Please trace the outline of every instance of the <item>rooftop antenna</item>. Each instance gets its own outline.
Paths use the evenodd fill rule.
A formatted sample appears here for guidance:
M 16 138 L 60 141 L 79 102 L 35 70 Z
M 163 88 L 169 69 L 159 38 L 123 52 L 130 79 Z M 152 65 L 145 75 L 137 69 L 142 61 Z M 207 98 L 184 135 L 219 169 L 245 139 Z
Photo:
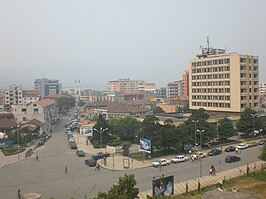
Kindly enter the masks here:
M 207 35 L 207 54 L 211 53 L 210 52 L 210 48 L 209 50 L 210 46 L 209 43 L 210 43 L 209 41 L 209 37 Z

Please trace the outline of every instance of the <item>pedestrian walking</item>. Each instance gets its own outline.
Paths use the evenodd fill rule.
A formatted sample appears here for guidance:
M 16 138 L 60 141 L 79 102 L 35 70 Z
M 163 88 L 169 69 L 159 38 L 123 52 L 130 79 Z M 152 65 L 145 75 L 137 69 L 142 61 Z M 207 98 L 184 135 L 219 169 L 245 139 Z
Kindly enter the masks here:
M 68 173 L 67 168 L 66 166 L 65 168 L 65 174 L 67 174 Z
M 39 158 L 38 160 L 38 155 L 36 155 L 36 159 L 38 162 Z
M 18 199 L 22 199 L 21 191 L 22 190 L 18 189 L 17 196 Z
M 100 166 L 99 163 L 97 163 L 95 169 L 96 170 L 100 170 Z
M 236 154 L 238 154 L 238 150 L 239 150 L 237 146 L 235 150 Z
M 209 175 L 212 175 L 212 168 L 210 168 L 209 171 Z
M 212 175 L 214 175 L 215 177 L 216 173 L 216 169 L 212 164 L 211 170 L 212 168 Z

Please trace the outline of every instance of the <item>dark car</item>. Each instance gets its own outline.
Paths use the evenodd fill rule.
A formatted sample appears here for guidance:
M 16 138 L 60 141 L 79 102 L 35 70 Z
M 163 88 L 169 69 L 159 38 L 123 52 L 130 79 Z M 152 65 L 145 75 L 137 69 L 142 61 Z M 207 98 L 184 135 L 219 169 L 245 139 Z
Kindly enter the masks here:
M 222 151 L 218 149 L 214 149 L 212 150 L 207 154 L 210 156 L 214 156 L 218 155 L 222 153 Z
M 235 146 L 230 146 L 226 148 L 225 147 L 225 152 L 232 152 L 236 151 L 236 150 Z
M 40 146 L 44 145 L 45 141 L 41 140 L 38 142 L 38 146 Z
M 80 150 L 77 150 L 76 153 L 77 156 L 80 157 L 84 157 L 85 155 L 84 151 Z
M 229 155 L 229 157 L 228 155 L 225 159 L 225 162 L 230 163 L 238 161 L 242 160 L 241 159 L 240 157 L 234 156 Z
M 97 164 L 96 160 L 92 159 L 87 159 L 86 161 L 85 159 L 85 164 L 91 167 L 96 166 L 96 162 Z
M 69 142 L 71 149 L 77 149 L 77 145 L 76 145 L 75 141 L 71 141 Z
M 110 157 L 110 154 L 108 153 L 104 153 L 100 152 L 94 155 L 92 155 L 92 159 L 96 160 L 96 161 L 100 159 Z

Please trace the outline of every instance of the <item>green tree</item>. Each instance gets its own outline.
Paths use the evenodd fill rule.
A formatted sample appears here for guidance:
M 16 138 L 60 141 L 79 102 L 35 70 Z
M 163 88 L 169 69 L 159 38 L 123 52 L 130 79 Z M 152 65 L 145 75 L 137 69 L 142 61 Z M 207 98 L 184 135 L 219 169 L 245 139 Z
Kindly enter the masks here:
M 59 113 L 63 113 L 67 111 L 75 106 L 75 98 L 71 96 L 63 96 L 59 98 L 56 103 L 59 111 Z
M 129 174 L 128 176 L 126 173 L 124 177 L 120 177 L 118 183 L 114 185 L 111 188 L 107 193 L 101 193 L 103 192 L 98 193 L 98 196 L 94 199 L 133 199 L 137 197 L 139 193 L 139 189 L 135 187 L 137 183 L 135 179 L 135 178 L 134 174 Z
M 205 109 L 201 108 L 197 110 L 193 110 L 191 115 L 188 120 L 183 123 L 180 127 L 183 135 L 187 135 L 183 138 L 183 142 L 184 144 L 193 143 L 195 142 L 195 134 L 196 136 L 196 142 L 199 143 L 200 139 L 200 133 L 196 131 L 198 130 L 196 129 L 203 130 L 205 131 L 202 134 L 202 143 L 208 142 L 210 141 L 217 136 L 217 130 L 215 125 L 208 122 L 209 116 Z
M 225 118 L 219 121 L 218 131 L 219 133 L 219 139 L 222 141 L 228 140 L 226 139 L 232 136 L 235 135 L 235 131 L 233 126 L 232 121 L 225 117 Z
M 115 119 L 110 120 L 109 123 L 108 123 L 113 134 L 117 135 L 121 140 L 126 141 L 131 141 L 135 140 L 135 136 L 137 136 L 140 129 L 140 122 L 136 120 L 136 118 L 131 117 L 133 116 L 126 116 L 126 117 Z
M 122 146 L 123 151 L 123 155 L 126 156 L 129 154 L 129 149 L 131 145 L 131 142 L 127 141 L 123 143 Z
M 78 106 L 81 107 L 82 107 L 86 104 L 83 100 L 79 100 L 78 102 Z
M 154 108 L 153 111 L 154 114 L 161 113 L 165 113 L 165 111 L 159 106 L 158 106 Z
M 96 142 L 100 143 L 100 132 L 103 131 L 103 130 L 108 128 L 108 124 L 104 117 L 100 114 L 97 121 L 96 125 L 94 127 L 96 130 L 93 131 L 92 141 L 95 143 Z M 108 132 L 109 128 L 108 130 L 103 132 L 102 135 L 102 142 L 103 144 L 108 142 L 109 134 L 108 136 Z
M 249 133 L 253 132 L 253 118 L 255 122 L 257 119 L 256 112 L 250 109 L 251 108 L 246 108 L 241 114 L 240 119 L 237 124 L 237 129 L 239 132 L 243 132 L 247 137 L 249 134 Z
M 144 119 L 141 124 L 141 130 L 139 134 L 139 138 L 144 138 L 151 139 L 151 141 L 156 133 L 156 129 L 157 131 L 160 126 L 159 121 L 159 120 L 156 116 L 152 115 L 147 115 Z

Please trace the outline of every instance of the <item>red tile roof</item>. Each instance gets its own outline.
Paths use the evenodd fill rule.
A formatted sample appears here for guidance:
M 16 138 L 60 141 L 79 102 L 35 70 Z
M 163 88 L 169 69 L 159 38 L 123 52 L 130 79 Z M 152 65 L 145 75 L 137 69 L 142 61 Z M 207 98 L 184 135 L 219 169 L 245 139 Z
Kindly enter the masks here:
M 23 90 L 23 96 L 40 96 L 40 91 L 38 90 Z
M 53 100 L 49 99 L 43 99 L 39 101 L 36 103 L 43 107 L 46 107 L 55 103 Z
M 113 104 L 105 108 L 103 109 L 105 109 L 109 112 L 116 113 L 139 113 L 148 112 L 149 110 L 145 108 L 138 108 L 131 105 L 124 104 L 120 103 L 115 103 L 117 104 Z

